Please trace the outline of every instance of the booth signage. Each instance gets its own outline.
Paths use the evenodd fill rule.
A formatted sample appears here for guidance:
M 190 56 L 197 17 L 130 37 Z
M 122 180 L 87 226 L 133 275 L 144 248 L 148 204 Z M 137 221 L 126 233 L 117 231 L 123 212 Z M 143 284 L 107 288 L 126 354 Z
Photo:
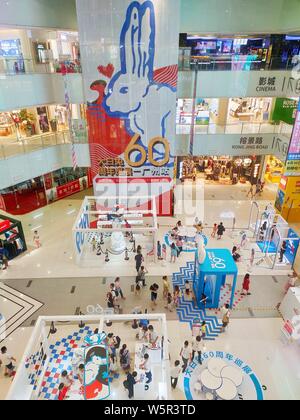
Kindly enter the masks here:
M 91 3 L 84 0 L 77 0 L 77 10 L 80 31 L 82 35 L 81 41 L 85 91 L 88 103 L 87 117 L 89 129 L 89 140 L 93 177 L 117 177 L 125 175 L 130 178 L 147 177 L 169 177 L 173 179 L 174 173 L 174 151 L 176 103 L 178 64 L 179 0 L 95 0 Z
M 85 234 L 81 232 L 76 232 L 76 236 L 75 240 L 76 244 L 76 249 L 79 256 L 81 256 L 82 253 L 84 248 L 85 240 Z M 89 227 L 89 219 L 88 214 L 84 213 L 83 213 L 79 221 L 78 226 L 79 229 L 88 229 Z
M 207 352 L 203 352 L 201 358 L 202 366 L 194 361 L 187 368 L 184 375 L 184 390 L 186 398 L 189 401 L 194 400 L 193 393 L 194 395 L 194 386 L 203 370 L 203 366 L 207 366 L 208 362 L 212 359 L 216 359 L 224 361 L 227 365 L 232 366 L 236 369 L 241 370 L 244 378 L 243 391 L 243 399 L 256 400 L 260 401 L 264 400 L 263 388 L 256 375 L 250 366 L 240 358 L 223 351 L 211 351 Z M 222 373 L 220 373 L 220 378 L 222 378 Z
M 80 181 L 78 180 L 75 181 L 64 185 L 65 186 L 57 187 L 57 199 L 61 199 L 71 195 L 77 192 L 80 192 L 81 190 Z
M 200 135 L 195 136 L 196 140 L 195 140 L 193 153 L 195 156 L 206 155 L 215 155 L 219 156 L 223 155 L 238 156 L 267 155 L 274 155 L 284 162 L 286 160 L 289 143 L 289 139 L 286 137 L 281 135 L 267 134 L 242 136 L 237 134 L 228 134 L 226 135 L 209 135 L 210 141 L 208 142 L 206 136 Z M 185 135 L 176 137 L 181 139 L 184 141 Z

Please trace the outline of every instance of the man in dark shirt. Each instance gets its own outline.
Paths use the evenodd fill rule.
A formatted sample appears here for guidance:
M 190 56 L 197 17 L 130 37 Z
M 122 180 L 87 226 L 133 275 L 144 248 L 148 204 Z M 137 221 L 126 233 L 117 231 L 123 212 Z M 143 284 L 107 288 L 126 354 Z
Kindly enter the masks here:
M 138 273 L 140 269 L 144 260 L 143 255 L 140 253 L 139 253 L 135 256 L 136 268 L 136 269 Z
M 134 387 L 139 381 L 136 380 L 137 376 L 137 372 L 133 372 L 132 375 L 130 372 L 127 376 L 127 380 L 124 383 L 125 388 L 129 391 L 129 396 L 128 394 L 129 399 L 135 398 L 134 397 Z

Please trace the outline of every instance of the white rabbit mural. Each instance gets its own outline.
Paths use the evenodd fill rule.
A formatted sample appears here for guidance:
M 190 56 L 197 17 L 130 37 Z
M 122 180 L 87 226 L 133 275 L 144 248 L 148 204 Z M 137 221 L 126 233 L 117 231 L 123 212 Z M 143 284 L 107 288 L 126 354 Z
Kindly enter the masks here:
M 146 146 L 149 140 L 159 136 L 167 139 L 172 132 L 175 122 L 170 104 L 174 104 L 176 100 L 176 88 L 166 83 L 158 83 L 155 79 L 154 74 L 156 28 L 155 10 L 152 1 L 146 1 L 142 4 L 136 1 L 127 8 L 126 19 L 121 32 L 120 43 L 120 69 L 111 80 L 108 86 L 104 106 L 108 114 L 112 117 L 123 118 L 126 122 L 126 128 L 131 135 L 138 134 L 143 145 Z M 157 146 L 157 158 L 165 151 L 159 151 Z M 147 117 L 151 110 L 151 118 Z

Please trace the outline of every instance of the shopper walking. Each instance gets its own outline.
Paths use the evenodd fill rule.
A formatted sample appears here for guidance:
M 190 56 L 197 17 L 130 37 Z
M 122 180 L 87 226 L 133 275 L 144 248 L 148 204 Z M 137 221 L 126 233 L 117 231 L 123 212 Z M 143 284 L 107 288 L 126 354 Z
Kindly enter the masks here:
M 126 344 L 124 344 L 121 349 L 120 352 L 120 363 L 121 367 L 125 372 L 129 372 L 130 370 L 130 365 L 131 361 L 130 357 L 130 353 L 128 349 Z
M 36 248 L 40 248 L 41 246 L 40 236 L 37 230 L 34 231 L 33 241 Z
M 256 252 L 254 248 L 252 248 L 250 258 L 250 267 L 253 267 L 255 259 Z
M 202 365 L 202 353 L 204 350 L 204 343 L 200 335 L 196 337 L 193 337 L 192 340 L 192 360 L 196 359 L 195 358 L 196 353 L 197 355 L 197 359 L 199 364 Z
M 175 362 L 174 366 L 171 370 L 171 386 L 173 390 L 175 390 L 177 386 L 179 377 L 180 374 L 182 369 L 180 365 L 180 361 L 178 360 L 176 361 Z
M 248 295 L 248 296 L 252 294 L 249 292 L 250 288 L 250 274 L 246 274 L 244 278 L 242 287 L 242 291 L 241 295 L 243 296 Z
M 253 199 L 255 195 L 254 185 L 251 185 L 246 197 L 248 198 L 250 196 L 251 199 Z
M 177 252 L 177 257 L 179 258 L 181 254 L 183 251 L 183 238 L 181 237 L 179 237 L 176 242 L 176 246 L 178 251 Z
M 128 397 L 129 399 L 133 399 L 134 397 L 134 387 L 137 383 L 141 382 L 137 380 L 137 376 L 138 376 L 137 372 L 132 372 L 134 373 L 128 373 L 126 381 L 123 382 L 124 387 L 127 391 L 128 389 Z
M 152 325 L 149 325 L 148 329 L 148 333 L 149 343 L 150 344 L 152 348 L 157 348 L 159 337 L 154 328 Z
M 180 290 L 179 286 L 175 286 L 174 291 L 173 298 L 175 307 L 178 308 L 180 303 L 180 300 L 182 296 L 181 290 Z
M 0 353 L 0 366 L 4 365 L 5 369 L 4 374 L 5 377 L 13 377 L 14 375 L 14 371 L 15 367 L 14 367 L 13 363 L 16 363 L 16 359 L 8 353 L 8 349 L 5 346 L 1 348 Z
M 126 299 L 124 296 L 123 291 L 121 287 L 121 281 L 119 277 L 117 277 L 114 283 L 115 285 L 115 290 L 117 297 L 120 296 L 123 300 L 127 300 Z
M 153 311 L 154 309 L 157 305 L 158 294 L 159 286 L 155 283 L 150 287 L 151 297 L 151 307 Z
M 283 259 L 285 254 L 286 254 L 287 250 L 287 242 L 285 241 L 283 241 L 280 251 L 280 254 L 279 263 L 283 263 Z
M 136 269 L 136 270 L 138 273 L 141 267 L 143 262 L 144 262 L 144 258 L 141 252 L 141 248 L 139 253 L 138 251 L 135 257 Z
M 0 241 L 0 263 L 2 263 L 2 269 L 5 270 L 8 268 L 8 253 L 4 246 L 2 241 Z
M 148 274 L 148 272 L 147 270 L 143 265 L 138 272 L 137 280 L 137 284 L 138 282 L 140 286 L 144 287 L 148 286 L 146 284 L 146 274 Z
M 162 260 L 163 259 L 162 256 L 162 246 L 159 240 L 157 243 L 157 256 L 158 260 Z
M 204 340 L 206 338 L 207 330 L 207 325 L 205 321 L 203 321 L 201 327 L 201 338 Z
M 182 369 L 182 373 L 185 373 L 189 363 L 191 362 L 192 352 L 188 341 L 185 341 L 180 353 L 180 355 L 182 359 L 183 364 Z
M 163 279 L 163 296 L 164 300 L 166 300 L 170 292 L 170 286 L 169 281 L 167 276 L 164 276 Z
M 216 222 L 213 227 L 212 233 L 211 236 L 213 238 L 215 238 L 218 230 L 218 226 Z
M 218 237 L 216 238 L 219 240 L 221 240 L 226 230 L 223 224 L 223 222 L 222 222 L 218 225 L 217 234 Z
M 230 320 L 230 307 L 227 303 L 221 310 L 222 318 L 222 332 L 224 333 L 229 324 Z
M 112 293 L 108 292 L 110 293 L 107 293 L 106 300 L 108 309 L 114 309 L 114 299 Z
M 175 263 L 178 255 L 178 249 L 176 245 L 174 244 L 176 243 L 172 243 L 171 248 L 171 263 Z
M 146 384 L 147 385 L 149 385 L 152 381 L 152 374 L 150 366 L 150 361 L 149 354 L 145 354 L 143 363 L 139 366 L 140 369 L 145 371 L 145 375 L 147 379 Z

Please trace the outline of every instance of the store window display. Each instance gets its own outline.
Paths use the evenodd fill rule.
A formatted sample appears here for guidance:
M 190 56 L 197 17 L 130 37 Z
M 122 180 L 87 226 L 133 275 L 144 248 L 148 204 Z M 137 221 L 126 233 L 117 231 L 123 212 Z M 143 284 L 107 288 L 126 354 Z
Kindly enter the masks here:
M 90 186 L 89 175 L 89 170 L 86 168 L 77 168 L 74 170 L 71 168 L 63 168 L 59 170 L 49 174 L 44 175 L 44 181 L 48 204 L 71 195 L 77 193 L 86 189 Z
M 265 180 L 268 182 L 279 184 L 281 180 L 282 176 L 284 172 L 284 163 L 276 157 L 274 156 L 268 156 L 265 174 Z
M 183 183 L 185 179 L 191 179 L 195 181 L 199 177 L 209 182 L 217 182 L 226 185 L 236 184 L 239 182 L 243 184 L 249 182 L 253 184 L 257 183 L 259 178 L 261 163 L 261 157 L 257 156 L 249 157 L 214 156 L 198 156 L 200 157 L 189 158 L 191 157 L 178 158 L 178 177 Z
M 193 121 L 193 99 L 178 99 L 177 104 L 177 114 L 176 123 L 180 125 L 191 125 Z M 206 99 L 198 98 L 196 100 L 196 104 L 194 118 L 194 125 L 209 125 L 210 121 L 210 100 Z
M 229 108 L 228 123 L 234 123 L 253 122 L 253 123 L 270 122 L 271 120 L 271 114 L 273 103 L 273 98 L 231 98 L 229 104 Z

